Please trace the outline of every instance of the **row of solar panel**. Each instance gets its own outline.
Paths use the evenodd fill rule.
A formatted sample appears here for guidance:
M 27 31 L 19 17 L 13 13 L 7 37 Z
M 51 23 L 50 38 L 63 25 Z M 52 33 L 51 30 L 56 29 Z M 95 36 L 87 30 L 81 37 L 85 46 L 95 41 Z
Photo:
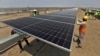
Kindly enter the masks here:
M 41 16 L 35 17 L 30 17 L 22 18 L 14 20 L 11 21 L 16 22 L 22 22 L 20 23 L 26 22 L 23 24 L 27 25 L 31 24 L 32 22 L 32 24 L 36 23 L 40 21 L 42 21 L 46 19 L 50 19 L 47 21 L 53 21 L 61 23 L 71 24 L 75 24 L 75 19 L 62 17 L 59 17 L 55 16 L 57 17 L 51 16 L 39 15 Z M 24 19 L 24 20 L 23 21 L 23 19 Z M 9 22 L 10 22 L 10 21 L 9 20 Z
M 75 17 L 61 17 L 54 15 L 56 16 L 52 15 L 39 15 L 41 16 L 36 16 L 38 20 L 38 18 L 41 19 L 45 19 L 57 21 L 66 23 L 75 24 Z M 32 17 L 30 18 L 34 18 L 36 17 Z
M 17 29 L 22 31 L 23 33 L 23 31 L 29 34 L 37 36 L 37 38 L 43 39 L 43 41 L 45 40 L 52 44 L 55 44 L 61 47 L 63 47 L 67 49 L 65 50 L 69 49 L 70 51 L 71 45 L 73 34 L 74 28 L 75 24 L 74 26 L 76 19 L 76 12 L 78 11 L 74 10 L 71 10 L 67 11 L 63 11 L 59 13 L 60 12 L 56 13 L 52 13 L 48 15 L 41 15 L 33 17 L 27 17 L 14 20 L 8 21 L 3 22 Z
M 60 44 L 60 45 L 65 47 L 70 48 L 70 45 L 68 45 L 68 46 L 63 43 L 66 42 L 66 43 L 69 42 L 69 44 L 72 38 L 72 36 L 74 25 L 72 25 L 61 23 L 50 21 L 43 21 L 39 19 L 34 19 L 34 21 L 30 20 L 28 21 L 33 21 L 31 23 L 33 24 L 27 23 L 26 24 L 27 20 L 28 19 L 23 19 L 25 20 L 24 23 L 22 19 L 20 20 L 15 20 L 7 22 L 4 22 L 11 25 L 16 28 L 18 28 L 24 31 L 32 34 L 33 35 L 37 36 L 46 40 L 52 42 L 56 44 Z M 58 41 L 62 40 L 61 41 L 61 42 Z M 31 17 L 30 19 L 32 19 Z

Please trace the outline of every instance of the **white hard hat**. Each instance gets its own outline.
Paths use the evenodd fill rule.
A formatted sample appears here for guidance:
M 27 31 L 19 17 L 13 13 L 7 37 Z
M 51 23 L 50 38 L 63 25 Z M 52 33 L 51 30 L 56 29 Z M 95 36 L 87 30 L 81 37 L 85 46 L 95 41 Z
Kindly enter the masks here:
M 35 8 L 33 11 L 37 11 Z

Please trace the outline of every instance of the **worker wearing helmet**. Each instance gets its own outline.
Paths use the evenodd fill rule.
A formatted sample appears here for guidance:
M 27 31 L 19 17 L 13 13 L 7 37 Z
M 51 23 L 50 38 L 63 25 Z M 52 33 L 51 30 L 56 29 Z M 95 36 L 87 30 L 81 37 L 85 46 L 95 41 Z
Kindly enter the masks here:
M 89 18 L 88 14 L 87 16 L 86 14 L 83 18 L 88 20 Z
M 100 11 L 98 11 L 98 19 L 100 19 Z
M 85 14 L 86 15 L 91 15 L 92 11 L 91 9 L 86 9 Z
M 33 11 L 33 16 L 35 16 L 39 15 L 39 11 L 35 9 Z
M 77 24 L 80 25 L 79 28 L 79 36 L 77 40 L 76 39 L 78 46 L 76 47 L 80 48 L 83 46 L 81 46 L 82 42 L 82 41 L 86 32 L 87 19 L 85 18 L 83 18 L 83 21 L 77 21 Z
M 98 18 L 99 15 L 99 11 L 96 11 L 94 14 L 95 19 Z

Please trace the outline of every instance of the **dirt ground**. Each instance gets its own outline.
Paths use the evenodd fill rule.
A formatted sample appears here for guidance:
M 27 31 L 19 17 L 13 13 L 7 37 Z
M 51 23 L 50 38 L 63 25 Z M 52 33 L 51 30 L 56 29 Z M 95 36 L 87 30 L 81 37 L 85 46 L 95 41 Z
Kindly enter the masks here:
M 100 41 L 100 31 L 99 33 L 100 29 L 100 20 L 88 20 L 87 31 L 84 39 L 83 42 L 82 48 L 76 48 L 77 45 L 74 41 L 73 43 L 72 50 L 70 54 L 70 55 L 66 52 L 50 45 L 40 41 L 41 42 L 36 42 L 35 38 L 33 37 L 28 38 L 29 42 L 30 42 L 31 46 L 28 46 L 24 43 L 26 42 L 22 42 L 24 50 L 22 52 L 19 48 L 18 45 L 16 45 L 10 49 L 1 54 L 0 55 L 1 56 L 100 56 L 100 43 L 99 45 Z M 3 38 L 8 36 L 8 34 L 9 36 L 12 28 L 2 23 L 0 23 L 0 38 Z M 24 13 L 22 14 L 14 15 L 4 16 L 0 16 L 0 21 L 5 20 L 15 19 L 20 17 L 29 16 L 29 15 L 28 13 Z M 84 16 L 84 12 L 81 10 L 79 10 L 78 14 L 78 18 L 80 18 L 80 19 Z M 76 25 L 74 35 L 75 35 L 74 38 L 76 39 L 78 35 L 78 27 L 80 26 Z

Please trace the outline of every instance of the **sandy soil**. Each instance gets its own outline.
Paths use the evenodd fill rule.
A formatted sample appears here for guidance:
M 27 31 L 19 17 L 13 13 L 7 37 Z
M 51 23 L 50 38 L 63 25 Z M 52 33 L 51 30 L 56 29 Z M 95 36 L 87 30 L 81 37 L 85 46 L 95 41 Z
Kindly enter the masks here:
M 73 43 L 72 50 L 70 54 L 70 56 L 100 56 L 100 43 L 99 45 L 100 41 L 100 31 L 99 33 L 100 29 L 100 20 L 88 20 L 87 31 L 84 39 L 82 48 L 76 48 L 77 45 L 74 41 Z M 25 50 L 21 51 L 18 46 L 18 45 L 15 46 L 5 52 L 1 54 L 0 55 L 1 56 L 69 56 L 67 52 L 64 51 L 52 46 L 47 44 L 40 41 L 41 42 L 36 42 L 35 38 L 31 37 L 28 39 L 31 45 L 32 46 L 27 46 L 24 41 L 23 43 L 22 41 L 23 47 Z M 9 27 L 2 23 L 0 23 L 0 28 L 1 26 L 0 31 L 0 38 L 5 37 L 11 34 L 10 33 L 10 32 L 12 28 Z M 13 18 L 17 18 L 25 16 L 29 16 L 29 14 L 24 14 L 20 16 L 19 15 L 15 16 L 16 15 L 11 15 L 4 17 L 6 16 L 0 17 L 0 20 L 8 20 Z M 80 19 L 84 16 L 84 12 L 81 10 L 79 10 L 78 14 L 78 18 L 80 18 Z M 78 37 L 76 37 L 78 34 L 78 27 L 80 26 L 76 25 L 75 29 L 75 33 L 73 34 L 75 34 L 74 38 L 76 39 Z

